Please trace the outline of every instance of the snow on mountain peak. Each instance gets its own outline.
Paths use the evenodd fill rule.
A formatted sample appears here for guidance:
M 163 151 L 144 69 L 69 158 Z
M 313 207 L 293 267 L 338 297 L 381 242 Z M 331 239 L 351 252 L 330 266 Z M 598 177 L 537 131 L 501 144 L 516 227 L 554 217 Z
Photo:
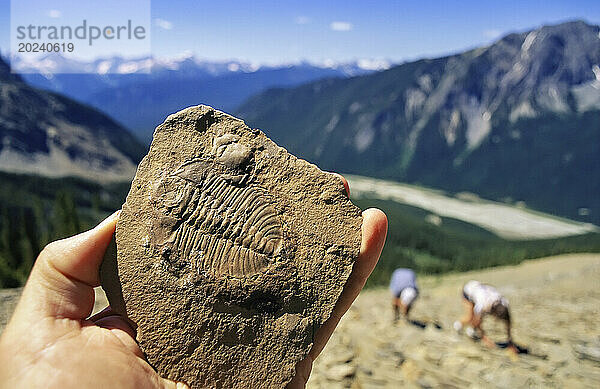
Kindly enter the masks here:
M 389 61 L 381 59 L 359 59 L 357 62 L 358 67 L 365 70 L 378 71 L 389 69 L 391 65 Z
M 63 56 L 57 53 L 33 59 L 25 59 L 15 55 L 10 59 L 14 70 L 21 73 L 39 73 L 49 75 L 59 73 L 95 73 L 100 75 L 113 74 L 130 74 L 147 73 L 159 71 L 201 71 L 216 76 L 223 74 L 243 72 L 248 73 L 265 68 L 271 69 L 298 66 L 310 66 L 340 70 L 345 74 L 350 76 L 388 69 L 392 65 L 389 61 L 381 59 L 361 59 L 354 61 L 343 62 L 327 59 L 320 61 L 299 61 L 269 64 L 262 64 L 257 62 L 234 60 L 221 61 L 199 59 L 192 51 L 185 51 L 180 54 L 169 57 L 158 57 L 150 56 L 134 58 L 110 57 L 85 61 Z

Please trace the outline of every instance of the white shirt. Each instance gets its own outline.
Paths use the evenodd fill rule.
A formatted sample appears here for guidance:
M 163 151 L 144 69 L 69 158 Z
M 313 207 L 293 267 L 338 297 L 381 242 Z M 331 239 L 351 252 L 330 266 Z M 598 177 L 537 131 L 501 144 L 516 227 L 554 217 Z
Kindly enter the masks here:
M 508 307 L 508 301 L 493 287 L 489 285 L 483 284 L 473 280 L 464 285 L 463 291 L 468 298 L 474 303 L 474 313 L 478 315 L 486 314 L 490 312 L 492 307 L 496 302 L 500 302 L 504 306 Z

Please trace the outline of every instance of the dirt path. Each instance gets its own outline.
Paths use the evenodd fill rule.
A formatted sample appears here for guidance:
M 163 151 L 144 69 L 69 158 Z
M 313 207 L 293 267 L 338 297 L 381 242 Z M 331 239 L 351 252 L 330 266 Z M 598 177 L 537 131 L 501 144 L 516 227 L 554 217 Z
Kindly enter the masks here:
M 315 364 L 308 388 L 322 388 L 475 387 L 596 387 L 600 379 L 600 353 L 600 255 L 566 255 L 540 260 L 526 262 L 521 265 L 420 280 L 421 294 L 411 314 L 414 320 L 426 324 L 426 328 L 404 322 L 393 324 L 388 290 L 375 290 L 363 292 L 343 320 L 325 350 Z M 468 279 L 475 279 L 495 285 L 510 301 L 514 324 L 514 339 L 519 345 L 528 349 L 528 353 L 513 357 L 504 349 L 489 349 L 463 335 L 455 334 L 451 324 L 461 315 L 460 288 Z M 504 340 L 503 328 L 490 318 L 483 323 L 494 340 Z

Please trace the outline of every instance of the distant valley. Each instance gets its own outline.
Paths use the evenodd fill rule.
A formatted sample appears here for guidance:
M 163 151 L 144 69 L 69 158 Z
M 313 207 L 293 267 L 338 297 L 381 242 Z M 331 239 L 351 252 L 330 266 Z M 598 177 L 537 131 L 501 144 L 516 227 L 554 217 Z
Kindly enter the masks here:
M 450 196 L 440 191 L 383 180 L 351 175 L 346 175 L 350 188 L 352 198 L 359 199 L 373 199 L 386 200 L 418 208 L 429 213 L 424 216 L 424 221 L 436 226 L 441 226 L 444 222 L 444 218 L 453 218 L 482 228 L 504 239 L 511 240 L 526 240 L 555 238 L 593 233 L 599 233 L 600 229 L 592 224 L 575 222 L 550 215 L 532 211 L 522 207 L 484 200 L 471 193 L 460 193 L 455 196 Z

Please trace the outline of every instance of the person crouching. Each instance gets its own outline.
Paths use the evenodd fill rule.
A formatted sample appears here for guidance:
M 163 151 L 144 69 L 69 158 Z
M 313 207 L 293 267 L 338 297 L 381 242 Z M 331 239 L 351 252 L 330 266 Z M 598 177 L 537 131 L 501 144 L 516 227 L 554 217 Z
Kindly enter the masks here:
M 508 301 L 492 286 L 472 280 L 465 284 L 462 291 L 463 303 L 465 310 L 463 317 L 458 321 L 453 324 L 456 331 L 461 331 L 464 326 L 468 324 L 471 326 L 466 332 L 470 336 L 478 335 L 482 342 L 490 347 L 496 347 L 496 344 L 487 337 L 481 325 L 483 317 L 488 314 L 502 321 L 506 327 L 508 347 L 512 352 L 518 352 L 512 341 L 511 332 L 511 319 Z
M 403 268 L 399 268 L 393 272 L 390 283 L 390 290 L 393 296 L 394 322 L 398 320 L 401 314 L 407 320 L 412 307 L 419 294 L 416 282 L 416 276 L 414 270 Z

